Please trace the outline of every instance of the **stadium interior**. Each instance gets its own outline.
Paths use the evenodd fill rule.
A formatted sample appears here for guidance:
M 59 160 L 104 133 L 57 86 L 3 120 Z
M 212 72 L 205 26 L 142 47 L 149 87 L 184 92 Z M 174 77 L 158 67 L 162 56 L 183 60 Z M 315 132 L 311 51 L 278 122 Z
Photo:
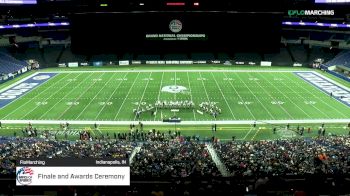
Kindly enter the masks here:
M 350 195 L 350 0 L 218 0 L 32 0 L 0 0 L 0 187 L 0 195 L 72 195 L 76 196 L 141 195 L 168 196 L 195 195 Z M 96 174 L 93 184 L 84 184 L 85 180 L 64 182 L 39 175 L 39 165 L 20 164 L 21 159 L 36 160 L 73 160 L 127 160 L 127 174 L 129 182 L 116 186 L 118 175 Z M 88 167 L 77 165 L 72 170 L 88 172 Z M 116 173 L 118 167 L 110 167 L 108 174 Z M 60 171 L 58 161 L 52 172 Z M 109 181 L 107 185 L 97 184 Z

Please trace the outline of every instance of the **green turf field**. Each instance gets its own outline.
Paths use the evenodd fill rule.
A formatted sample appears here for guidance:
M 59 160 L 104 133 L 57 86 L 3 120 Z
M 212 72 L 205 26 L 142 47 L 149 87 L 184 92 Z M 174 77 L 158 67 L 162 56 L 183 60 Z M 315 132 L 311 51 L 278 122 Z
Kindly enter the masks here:
M 217 116 L 216 121 L 231 121 L 254 120 L 260 121 L 275 120 L 285 120 L 350 119 L 350 107 L 338 101 L 301 79 L 291 72 L 274 71 L 268 72 L 256 72 L 249 70 L 240 72 L 223 70 L 219 71 L 201 70 L 176 71 L 166 70 L 137 70 L 120 72 L 113 70 L 104 71 L 100 69 L 96 72 L 83 72 L 75 71 L 61 72 L 47 82 L 34 89 L 28 93 L 0 109 L 0 120 L 39 120 L 90 121 L 158 121 L 175 115 L 185 121 L 194 121 L 198 122 L 215 120 L 213 116 L 208 113 L 198 113 L 200 102 L 214 102 L 223 112 Z M 143 112 L 138 120 L 133 113 L 133 109 L 145 109 L 149 105 L 153 106 L 157 100 L 166 101 L 194 101 L 195 109 L 184 109 L 180 108 L 178 112 L 171 112 L 171 109 L 153 109 L 157 113 L 153 117 L 149 111 Z

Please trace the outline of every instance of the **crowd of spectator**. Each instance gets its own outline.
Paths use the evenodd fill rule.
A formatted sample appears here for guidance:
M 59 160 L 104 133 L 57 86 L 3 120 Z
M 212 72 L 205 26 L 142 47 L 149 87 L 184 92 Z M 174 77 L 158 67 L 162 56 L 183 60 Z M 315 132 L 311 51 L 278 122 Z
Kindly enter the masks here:
M 93 158 L 105 157 L 116 158 L 128 158 L 137 144 L 130 142 L 120 141 L 116 142 L 111 140 L 91 141 L 78 141 L 74 142 L 68 141 L 60 141 L 29 137 L 25 138 L 18 138 L 0 137 L 0 160 L 1 166 L 0 170 L 1 174 L 13 174 L 15 169 L 15 160 L 19 158 L 63 158 L 67 157 L 80 158 L 84 158 L 88 157 Z
M 284 176 L 288 175 L 299 176 L 303 176 L 311 174 L 333 175 L 347 175 L 350 171 L 350 137 L 342 137 L 332 136 L 333 137 L 304 138 L 285 140 L 257 141 L 237 141 L 225 143 L 218 143 L 213 145 L 219 156 L 228 169 L 232 176 Z
M 80 138 L 75 141 L 63 140 L 48 136 L 51 132 L 38 130 L 30 126 L 22 130 L 23 137 L 0 137 L 0 174 L 10 174 L 14 172 L 14 161 L 18 158 L 33 158 L 37 157 L 46 158 L 60 158 L 67 157 L 82 158 L 86 157 L 97 158 L 101 157 L 124 158 L 130 158 L 135 148 L 139 146 L 139 151 L 135 151 L 131 166 L 131 175 L 137 177 L 217 177 L 221 175 L 205 143 L 195 136 L 191 137 L 183 137 L 179 131 L 160 132 L 155 129 L 144 131 L 142 124 L 136 126 L 131 124 L 129 133 L 114 133 L 113 137 L 101 135 L 92 139 L 84 139 Z M 302 176 L 312 174 L 333 175 L 345 175 L 350 173 L 350 136 L 332 136 L 316 137 L 318 138 L 297 138 L 285 140 L 239 141 L 221 142 L 217 140 L 211 140 L 215 151 L 230 175 L 239 177 L 274 176 Z
M 195 177 L 199 176 L 203 177 L 210 176 L 221 176 L 204 143 L 193 140 L 187 141 L 181 136 L 175 139 L 161 142 L 157 141 L 144 143 L 140 152 L 135 157 L 131 169 L 132 175 L 138 177 Z

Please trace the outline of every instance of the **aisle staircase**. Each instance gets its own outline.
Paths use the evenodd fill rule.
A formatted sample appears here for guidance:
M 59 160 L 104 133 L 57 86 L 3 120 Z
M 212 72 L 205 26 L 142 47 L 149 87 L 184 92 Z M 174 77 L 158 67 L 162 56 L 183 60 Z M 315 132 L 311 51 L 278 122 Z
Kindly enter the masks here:
M 231 175 L 227 168 L 226 167 L 222 162 L 218 156 L 216 152 L 211 143 L 207 143 L 206 146 L 210 155 L 211 155 L 212 159 L 216 165 L 218 169 L 223 177 L 229 177 Z

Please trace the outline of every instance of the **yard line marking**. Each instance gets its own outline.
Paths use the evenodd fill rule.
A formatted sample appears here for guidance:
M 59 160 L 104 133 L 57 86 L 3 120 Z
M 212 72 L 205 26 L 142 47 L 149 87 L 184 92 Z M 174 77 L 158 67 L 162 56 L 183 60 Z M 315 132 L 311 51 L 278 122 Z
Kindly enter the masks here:
M 260 85 L 260 83 L 255 80 L 254 81 L 263 91 L 264 89 L 265 94 L 266 92 L 272 100 L 276 101 L 275 97 L 274 99 L 273 97 L 269 92 L 265 90 L 265 88 Z M 291 116 L 289 112 L 280 104 L 278 104 L 281 108 L 281 109 L 285 111 L 288 116 L 292 119 L 294 119 L 293 116 Z M 251 78 L 251 74 L 249 73 L 248 74 Z
M 75 98 L 73 102 L 77 102 L 86 92 L 88 92 L 89 89 L 95 85 L 95 83 L 96 83 L 100 80 L 97 80 L 102 78 L 102 76 L 106 73 L 103 73 L 99 78 L 95 80 L 94 78 L 93 83 L 94 84 L 89 85 L 89 87 L 85 89 L 86 90 L 77 97 L 79 98 Z M 73 104 L 71 105 L 63 111 L 58 118 L 59 120 L 73 105 Z
M 297 105 L 299 104 L 296 104 L 292 101 L 294 100 L 289 99 L 291 98 L 287 96 L 281 91 L 277 88 L 269 81 L 269 79 L 266 80 L 266 79 L 262 74 L 258 73 L 256 74 L 258 74 L 267 81 L 270 85 L 271 83 L 271 87 L 272 85 L 273 87 L 274 88 L 285 97 L 294 105 L 305 114 L 310 118 L 313 118 L 301 108 Z M 282 81 L 281 83 L 283 83 Z
M 189 75 L 187 71 L 186 74 L 187 72 L 187 77 L 188 81 L 190 94 L 191 100 L 192 104 L 193 102 L 193 98 L 192 93 L 191 86 L 189 78 Z M 194 107 L 192 110 L 193 112 L 195 122 L 196 120 L 196 115 Z
M 75 119 L 76 120 L 82 115 L 80 114 L 84 114 L 83 113 L 88 107 L 93 102 L 103 89 L 105 89 L 105 87 L 109 84 L 112 79 L 114 79 L 114 77 L 116 74 L 117 73 L 113 73 L 113 74 L 104 85 L 96 94 L 84 108 Z
M 313 94 L 307 90 L 304 86 L 299 84 L 299 82 L 295 83 L 302 89 L 313 97 L 322 102 L 329 107 L 336 110 L 338 113 L 345 117 L 349 117 L 345 115 L 336 108 L 333 107 L 327 103 L 327 102 Z M 312 86 L 312 85 L 308 83 L 301 78 L 298 77 L 299 79 L 305 83 L 306 83 Z M 286 78 L 290 80 L 293 81 L 293 80 L 288 77 Z M 319 92 L 323 92 L 324 93 L 323 91 L 319 91 Z
M 131 91 L 131 90 L 135 84 L 139 75 L 140 75 L 140 72 L 138 72 L 138 73 L 132 84 L 132 86 L 130 87 L 128 92 L 123 101 L 116 114 L 114 118 L 115 121 L 116 119 L 116 118 L 119 114 L 121 110 L 121 109 L 123 106 Z
M 259 127 L 251 139 L 251 141 L 254 140 L 257 135 L 260 131 Z
M 176 80 L 177 82 L 176 74 L 176 70 L 175 72 L 175 77 L 174 79 L 175 83 L 175 87 L 176 85 Z M 174 99 L 176 102 L 176 94 L 178 93 L 174 93 Z
M 203 80 L 201 80 L 203 87 L 204 87 L 205 93 L 209 102 L 210 102 L 210 100 L 205 86 Z M 201 74 L 201 72 L 199 72 L 200 77 L 203 78 Z
M 144 89 L 143 93 L 141 97 L 138 105 L 137 110 L 138 111 L 141 105 L 141 103 L 145 94 L 147 88 L 149 84 L 150 80 L 148 80 Z M 150 78 L 153 72 L 152 71 L 148 77 L 149 78 Z M 134 121 L 136 120 L 136 116 L 135 114 Z
M 229 83 L 234 90 L 235 92 L 238 96 L 242 102 L 244 102 L 243 98 L 242 98 L 234 86 L 230 80 Z M 243 104 L 249 112 L 253 118 L 253 119 L 257 119 L 256 118 L 249 108 L 248 108 L 247 104 Z M 222 73 L 225 75 L 226 79 L 227 77 L 227 76 L 225 72 Z
M 109 102 L 115 93 L 119 88 L 120 86 L 123 82 L 126 77 L 129 73 L 128 72 L 124 75 L 123 80 L 120 81 L 118 85 L 114 90 L 107 100 L 106 102 Z M 95 118 L 95 120 L 98 119 L 99 116 L 103 110 L 106 106 L 106 104 L 104 105 L 103 106 L 98 113 Z
M 261 105 L 270 116 L 273 120 L 275 120 L 274 116 L 269 112 L 271 111 L 269 111 L 255 94 L 255 93 L 252 92 L 252 91 L 246 83 L 240 78 L 238 74 L 234 73 L 237 77 L 247 88 L 250 92 Z M 257 120 L 256 118 L 255 120 Z
M 77 85 L 68 92 L 63 98 L 64 98 L 71 94 L 71 92 L 73 92 L 76 88 L 84 83 L 84 81 L 91 77 L 93 74 L 93 73 L 91 74 L 87 77 L 79 82 L 78 85 Z M 41 119 L 43 117 L 54 108 L 55 108 L 57 104 L 61 103 L 61 100 L 57 102 L 49 109 L 43 114 L 38 118 Z M 57 92 L 53 94 L 49 97 L 53 97 L 52 96 L 57 94 L 57 93 L 61 91 L 55 91 Z M 76 77 L 74 78 L 77 78 L 79 76 L 81 76 L 79 75 Z M 65 86 L 69 84 L 71 83 L 67 83 Z
M 164 72 L 162 72 L 162 75 L 160 85 L 158 94 L 157 101 L 161 101 L 159 100 L 162 87 L 163 80 L 164 74 Z M 155 121 L 157 114 L 158 109 L 157 111 L 158 108 L 156 107 L 154 118 Z M 161 115 L 161 119 L 164 119 L 162 117 Z
M 307 101 L 306 97 L 301 96 L 300 93 L 296 92 L 293 88 L 291 88 L 286 84 L 283 82 L 281 83 L 288 88 L 290 90 L 294 92 L 297 96 L 301 98 L 305 101 Z M 319 111 L 319 112 L 324 114 L 325 116 L 330 117 L 329 115 L 325 113 L 317 107 L 311 104 L 312 107 Z M 292 80 L 287 76 L 285 74 L 281 74 L 283 75 L 281 76 L 291 80 L 293 84 L 297 83 L 292 81 L 294 80 Z M 300 85 L 298 84 L 297 84 L 298 86 Z
M 8 117 L 10 115 L 26 105 L 30 102 L 32 102 L 33 99 L 38 99 L 40 98 L 36 98 L 40 95 L 50 89 L 62 80 L 66 78 L 68 76 L 72 74 L 67 74 L 67 75 L 60 79 L 44 90 L 39 92 L 35 97 L 31 98 L 28 98 L 28 101 L 23 104 L 22 104 L 16 108 L 16 109 L 12 111 L 4 117 L 3 117 L 4 119 Z M 21 100 L 21 98 L 20 98 L 16 100 Z M 34 74 L 36 75 L 39 73 Z M 24 95 L 23 99 L 25 97 Z M 34 76 L 33 74 L 32 76 Z M 28 79 L 27 77 L 26 79 Z M 46 84 L 48 84 L 47 82 Z
M 234 119 L 236 119 L 235 115 L 234 115 L 232 110 L 223 92 L 216 79 L 213 74 L 214 73 L 211 73 L 212 77 L 213 77 L 216 84 L 219 89 L 220 93 L 221 91 L 222 96 L 224 99 L 224 100 L 226 103 Z
M 201 80 L 202 82 L 202 84 L 204 88 L 208 101 L 209 102 L 211 102 L 209 98 L 209 95 L 208 94 L 205 86 L 203 80 Z M 201 78 L 203 78 L 201 74 L 201 72 L 199 72 Z M 216 119 L 215 118 L 215 120 L 216 120 Z
M 250 129 L 243 138 L 243 140 L 245 140 L 247 136 L 251 133 L 252 129 L 253 131 L 254 129 L 252 126 Z

